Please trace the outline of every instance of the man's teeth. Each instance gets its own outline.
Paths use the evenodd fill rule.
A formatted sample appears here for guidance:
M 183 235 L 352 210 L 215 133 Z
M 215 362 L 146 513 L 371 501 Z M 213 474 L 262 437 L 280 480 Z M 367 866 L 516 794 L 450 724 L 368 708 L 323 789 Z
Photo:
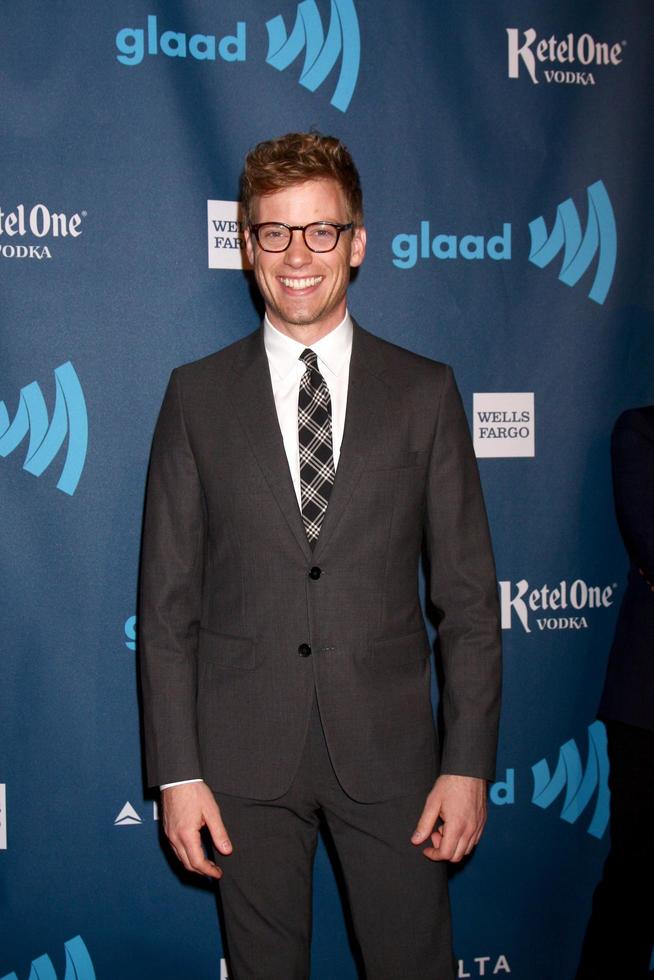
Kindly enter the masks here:
M 292 289 L 299 290 L 311 287 L 321 282 L 323 278 L 322 276 L 315 276 L 317 277 L 303 278 L 285 278 L 279 277 L 282 284 Z

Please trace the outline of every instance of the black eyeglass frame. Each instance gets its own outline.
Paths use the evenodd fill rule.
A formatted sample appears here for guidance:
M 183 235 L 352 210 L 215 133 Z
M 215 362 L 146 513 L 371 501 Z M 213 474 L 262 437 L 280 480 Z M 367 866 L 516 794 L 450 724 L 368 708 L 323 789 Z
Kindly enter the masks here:
M 290 226 L 282 222 L 263 222 L 256 224 L 250 224 L 249 229 L 254 236 L 259 246 L 265 251 L 269 253 L 281 253 L 287 250 L 290 246 L 293 239 L 293 231 L 301 231 L 305 245 L 310 250 L 316 254 L 326 254 L 334 250 L 338 244 L 342 232 L 350 230 L 355 226 L 353 222 L 342 224 L 326 221 L 316 221 L 303 226 Z M 328 249 L 317 250 L 312 247 L 307 240 L 306 233 L 306 229 L 314 226 L 328 226 L 337 230 L 337 234 L 336 239 L 333 245 Z M 266 226 L 281 227 L 286 229 L 290 232 L 289 239 L 284 248 L 276 249 L 270 249 L 261 243 L 259 236 L 260 229 Z

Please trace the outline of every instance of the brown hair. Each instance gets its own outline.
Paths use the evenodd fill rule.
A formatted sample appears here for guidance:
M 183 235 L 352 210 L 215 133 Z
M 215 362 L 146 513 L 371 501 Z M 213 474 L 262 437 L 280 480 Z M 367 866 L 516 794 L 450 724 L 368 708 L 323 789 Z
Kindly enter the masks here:
M 339 184 L 345 195 L 348 218 L 357 226 L 363 225 L 363 204 L 359 175 L 349 151 L 337 138 L 314 132 L 302 133 L 290 133 L 275 139 L 258 143 L 247 155 L 241 181 L 241 199 L 244 219 L 247 224 L 252 223 L 254 199 L 309 180 L 324 179 L 333 179 Z

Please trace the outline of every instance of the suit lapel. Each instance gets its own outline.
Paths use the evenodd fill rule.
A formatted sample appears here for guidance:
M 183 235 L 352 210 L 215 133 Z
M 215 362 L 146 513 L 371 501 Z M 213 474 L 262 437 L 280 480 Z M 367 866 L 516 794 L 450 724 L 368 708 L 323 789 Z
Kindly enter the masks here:
M 307 561 L 317 561 L 325 551 L 356 487 L 387 405 L 388 387 L 382 379 L 384 362 L 375 338 L 355 324 L 349 377 L 345 427 L 336 477 L 318 541 L 313 552 L 308 542 L 293 485 L 279 425 L 261 329 L 253 334 L 244 345 L 231 394 L 233 406 L 243 426 L 250 445 L 273 495 Z
M 242 350 L 241 369 L 232 389 L 233 404 L 247 435 L 250 444 L 272 493 L 300 547 L 309 561 L 312 554 L 306 535 L 293 485 L 277 416 L 270 376 L 263 340 L 263 333 L 261 329 L 249 337 Z
M 355 323 L 349 377 L 344 435 L 335 480 L 319 537 L 313 553 L 313 559 L 317 562 L 329 546 L 329 542 L 350 500 L 363 469 L 381 420 L 384 416 L 388 395 L 388 387 L 380 377 L 384 370 L 384 363 L 377 340 Z

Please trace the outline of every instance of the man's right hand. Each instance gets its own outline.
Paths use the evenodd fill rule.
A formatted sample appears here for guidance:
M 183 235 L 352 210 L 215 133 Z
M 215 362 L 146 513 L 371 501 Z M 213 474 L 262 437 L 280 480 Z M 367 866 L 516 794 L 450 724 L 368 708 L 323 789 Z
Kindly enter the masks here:
M 164 831 L 178 858 L 187 870 L 217 879 L 221 877 L 223 872 L 215 863 L 207 858 L 201 840 L 200 831 L 203 826 L 208 827 L 215 849 L 226 856 L 232 852 L 232 845 L 223 823 L 218 805 L 209 787 L 203 782 L 193 782 L 162 789 L 163 821 Z

